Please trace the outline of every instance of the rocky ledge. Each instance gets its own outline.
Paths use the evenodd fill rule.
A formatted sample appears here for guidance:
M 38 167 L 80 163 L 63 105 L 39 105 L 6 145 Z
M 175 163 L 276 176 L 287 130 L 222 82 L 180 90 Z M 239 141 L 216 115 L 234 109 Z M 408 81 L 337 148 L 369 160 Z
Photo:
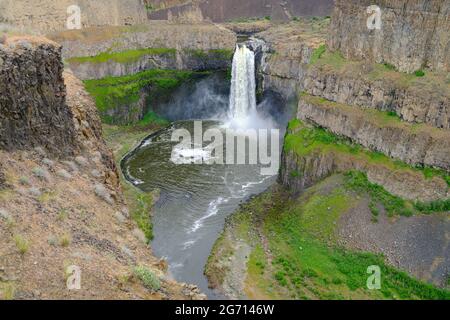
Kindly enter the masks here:
M 297 117 L 321 127 L 326 128 L 335 134 L 346 137 L 363 146 L 382 153 L 390 157 L 398 159 L 415 166 L 430 166 L 450 171 L 450 131 L 436 128 L 428 125 L 413 125 L 402 121 L 394 114 L 350 106 L 329 101 L 325 99 L 308 95 L 302 95 L 299 103 Z
M 340 50 L 346 58 L 368 60 L 380 63 L 386 62 L 394 66 L 400 71 L 410 73 L 424 68 L 428 68 L 435 71 L 450 71 L 450 55 L 449 51 L 450 43 L 450 2 L 446 0 L 385 0 L 376 2 L 380 9 L 380 18 L 381 24 L 380 29 L 368 30 L 367 23 L 369 16 L 376 12 L 367 12 L 369 6 L 374 5 L 374 1 L 366 0 L 337 0 L 335 4 L 328 45 L 332 51 Z
M 232 55 L 237 41 L 234 33 L 222 27 L 206 23 L 183 25 L 160 21 L 142 25 L 119 27 L 103 27 L 91 28 L 81 31 L 66 31 L 52 34 L 51 38 L 63 46 L 63 56 L 76 76 L 82 80 L 91 79 L 99 79 L 111 76 L 115 77 L 128 75 L 151 69 L 189 70 L 198 71 L 224 69 L 230 67 Z

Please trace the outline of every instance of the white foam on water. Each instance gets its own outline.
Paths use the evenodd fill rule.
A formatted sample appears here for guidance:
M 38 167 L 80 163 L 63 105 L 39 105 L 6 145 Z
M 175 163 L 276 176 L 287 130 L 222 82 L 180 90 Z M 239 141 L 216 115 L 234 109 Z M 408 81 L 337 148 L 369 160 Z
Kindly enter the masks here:
M 209 148 L 209 146 L 204 148 L 200 147 L 188 148 L 180 146 L 176 146 L 172 151 L 171 157 L 170 161 L 176 164 L 190 164 L 207 162 L 212 160 L 211 151 Z
M 192 227 L 189 232 L 189 233 L 193 233 L 195 232 L 203 226 L 204 221 L 213 216 L 217 215 L 219 205 L 226 203 L 230 200 L 222 197 L 219 197 L 219 198 L 210 202 L 206 215 L 195 221 Z
M 196 242 L 196 240 L 191 240 L 184 242 L 183 246 L 183 250 L 186 250 L 193 246 Z
M 134 177 L 130 174 L 129 167 L 127 167 L 126 170 L 127 176 L 129 180 L 130 180 L 132 184 L 136 186 L 139 185 L 144 184 L 145 182 L 139 179 Z

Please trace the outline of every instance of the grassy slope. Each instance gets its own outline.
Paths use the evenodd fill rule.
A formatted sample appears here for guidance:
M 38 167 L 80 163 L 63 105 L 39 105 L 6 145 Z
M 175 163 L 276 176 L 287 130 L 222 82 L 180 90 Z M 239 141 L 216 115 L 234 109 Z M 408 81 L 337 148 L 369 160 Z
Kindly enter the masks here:
M 247 263 L 245 286 L 245 292 L 249 298 L 324 299 L 450 299 L 450 292 L 441 290 L 412 278 L 404 273 L 386 265 L 383 257 L 369 253 L 352 252 L 339 247 L 335 244 L 335 234 L 336 222 L 343 213 L 355 204 L 356 198 L 352 190 L 341 187 L 334 187 L 331 192 L 327 186 L 329 179 L 307 191 L 301 198 L 294 200 L 288 198 L 283 190 L 277 189 L 264 193 L 243 206 L 230 220 L 224 233 L 215 245 L 206 270 L 209 277 L 221 276 L 215 279 L 216 283 L 220 284 L 227 269 L 219 269 L 217 262 L 228 258 L 220 248 L 227 247 L 229 257 L 233 252 L 233 245 L 228 234 L 232 231 L 237 239 L 243 239 L 253 247 L 252 252 Z M 380 265 L 382 276 L 382 290 L 368 290 L 366 284 L 368 276 L 367 268 L 372 265 Z
M 81 57 L 76 57 L 66 60 L 71 64 L 93 63 L 94 64 L 103 63 L 111 61 L 124 64 L 127 63 L 132 63 L 137 61 L 144 56 L 165 55 L 171 56 L 175 56 L 176 52 L 176 49 L 164 48 L 146 48 L 142 49 L 138 49 L 128 50 L 120 52 L 104 52 L 99 54 L 95 56 Z
M 170 48 L 142 48 L 140 49 L 134 49 L 117 52 L 110 52 L 112 51 L 103 52 L 95 56 L 77 57 L 70 58 L 66 61 L 71 64 L 76 64 L 89 63 L 96 64 L 110 62 L 110 61 L 123 64 L 131 63 L 139 61 L 143 56 L 166 56 L 175 58 L 178 49 Z M 183 53 L 190 55 L 194 58 L 205 59 L 213 59 L 230 60 L 233 55 L 233 51 L 226 49 L 197 50 L 189 49 L 184 49 Z
M 310 63 L 312 65 L 328 71 L 340 74 L 346 74 L 353 75 L 358 74 L 363 80 L 374 81 L 380 80 L 385 81 L 390 81 L 390 84 L 396 88 L 405 89 L 426 93 L 431 96 L 450 96 L 450 88 L 448 80 L 448 73 L 427 71 L 422 71 L 411 74 L 403 73 L 398 71 L 391 65 L 387 64 L 369 63 L 366 61 L 354 61 L 345 59 L 339 52 L 329 52 L 324 44 L 316 49 L 313 53 Z

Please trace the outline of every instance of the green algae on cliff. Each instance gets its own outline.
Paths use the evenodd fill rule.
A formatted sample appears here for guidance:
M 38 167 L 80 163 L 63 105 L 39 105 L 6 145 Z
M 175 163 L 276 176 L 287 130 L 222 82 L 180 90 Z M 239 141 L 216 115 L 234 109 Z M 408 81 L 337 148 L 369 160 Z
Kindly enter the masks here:
M 127 50 L 119 52 L 110 52 L 110 51 L 101 53 L 95 56 L 81 57 L 75 57 L 67 59 L 67 63 L 73 64 L 92 63 L 94 64 L 107 62 L 112 61 L 119 63 L 132 63 L 137 61 L 141 58 L 145 56 L 158 56 L 165 55 L 169 56 L 174 57 L 176 53 L 176 49 L 164 48 L 146 48 L 142 49 Z
M 148 93 L 146 104 L 150 104 L 155 98 L 167 96 L 172 91 L 177 88 L 183 83 L 190 80 L 207 75 L 210 72 L 199 72 L 171 70 L 156 70 L 144 71 L 136 74 L 120 77 L 109 77 L 98 80 L 88 80 L 84 81 L 86 89 L 94 98 L 97 106 L 101 114 L 102 120 L 107 123 L 118 123 L 121 119 L 116 119 L 108 112 L 117 109 L 125 108 L 131 112 L 137 112 L 142 113 L 135 116 L 137 121 L 141 120 L 149 110 L 141 110 L 134 105 L 141 99 L 141 91 L 147 89 Z

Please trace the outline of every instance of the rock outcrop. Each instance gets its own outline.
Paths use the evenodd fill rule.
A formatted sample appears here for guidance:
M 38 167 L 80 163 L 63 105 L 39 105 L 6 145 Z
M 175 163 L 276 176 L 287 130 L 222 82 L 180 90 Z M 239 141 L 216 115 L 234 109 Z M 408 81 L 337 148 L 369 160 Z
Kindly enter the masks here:
M 430 166 L 450 171 L 450 131 L 439 129 L 426 125 L 412 125 L 401 121 L 395 116 L 372 110 L 366 110 L 328 101 L 322 98 L 303 95 L 299 101 L 297 117 L 302 120 L 312 123 L 319 127 L 323 127 L 340 136 L 344 136 L 365 147 L 377 151 L 415 166 Z
M 450 91 L 443 77 L 427 80 L 409 76 L 391 71 L 383 71 L 377 76 L 377 69 L 381 68 L 362 62 L 347 64 L 351 67 L 347 70 L 337 70 L 327 65 L 315 66 L 308 68 L 299 86 L 300 90 L 310 94 L 320 96 L 332 101 L 365 108 L 371 108 L 383 111 L 390 111 L 396 113 L 405 121 L 413 123 L 425 123 L 438 128 L 450 129 Z
M 390 193 L 405 199 L 412 200 L 417 200 L 425 202 L 449 198 L 450 194 L 448 190 L 448 186 L 444 180 L 438 177 L 431 179 L 427 179 L 420 171 L 402 170 L 394 171 L 390 168 L 381 164 L 374 164 L 364 160 L 356 155 L 346 154 L 335 152 L 322 152 L 318 150 L 306 156 L 299 155 L 292 151 L 283 153 L 282 157 L 279 181 L 291 191 L 294 193 L 300 193 L 327 177 L 335 173 L 343 173 L 354 170 L 360 171 L 366 173 L 370 182 L 383 186 Z
M 76 142 L 72 111 L 66 104 L 66 93 L 62 74 L 63 66 L 61 59 L 61 47 L 55 43 L 44 39 L 34 38 L 25 38 L 9 37 L 0 48 L 0 149 L 10 150 L 25 149 L 40 146 L 52 154 L 62 156 L 74 153 L 78 147 Z
M 69 66 L 76 76 L 82 79 L 98 79 L 110 76 L 122 76 L 132 74 L 151 69 L 191 70 L 196 71 L 224 69 L 231 66 L 231 60 L 237 39 L 235 34 L 227 29 L 206 23 L 186 25 L 178 25 L 160 21 L 138 26 L 126 27 L 112 27 L 94 28 L 83 31 L 68 31 L 52 34 L 51 38 L 63 46 L 63 57 L 68 61 Z
M 367 0 L 338 0 L 335 5 L 328 44 L 329 48 L 334 51 L 338 50 L 348 59 L 361 59 L 392 64 L 401 72 L 413 72 L 424 68 L 428 68 L 437 71 L 450 71 L 450 0 L 386 0 L 374 2 Z M 368 13 L 368 7 L 375 4 L 381 9 L 380 15 L 381 23 L 380 29 L 369 30 L 367 23 L 368 19 L 374 12 Z
M 450 88 L 448 84 L 448 77 L 445 73 L 427 71 L 425 77 L 418 77 L 395 71 L 390 68 L 372 61 L 359 61 L 344 59 L 339 52 L 322 52 L 322 59 L 312 58 L 315 52 L 317 53 L 326 40 L 325 32 L 327 23 L 321 26 L 312 24 L 295 28 L 284 26 L 274 28 L 256 35 L 254 39 L 250 41 L 250 45 L 259 53 L 258 70 L 260 90 L 272 90 L 280 93 L 287 98 L 297 98 L 299 92 L 303 92 L 322 97 L 328 100 L 354 106 L 394 112 L 405 121 L 413 123 L 425 123 L 438 128 L 450 129 Z
M 2 0 L 0 3 L 0 23 L 4 23 L 9 24 L 16 28 L 30 32 L 45 34 L 55 31 L 66 30 L 68 18 L 74 14 L 74 11 L 68 11 L 69 7 L 74 5 L 79 6 L 80 10 L 81 24 L 82 28 L 97 26 L 115 26 L 139 24 L 147 21 L 146 10 L 144 4 L 141 0 L 98 0 L 94 1 L 88 0 L 60 0 L 56 1 L 46 0 Z
M 205 20 L 207 19 L 216 22 L 222 22 L 240 18 L 270 17 L 274 20 L 283 21 L 290 20 L 294 17 L 303 16 L 325 16 L 330 14 L 332 9 L 333 4 L 333 0 L 321 0 L 312 2 L 307 0 L 288 0 L 284 1 L 276 0 L 250 0 L 246 1 L 234 0 L 193 0 L 189 1 L 181 0 L 146 0 L 152 9 L 148 13 L 150 19 L 162 20 L 191 21 Z
M 296 98 L 298 93 L 303 91 L 303 83 L 306 76 L 308 65 L 315 49 L 316 49 L 325 42 L 329 21 L 328 17 L 324 19 L 294 22 L 287 24 L 275 26 L 263 32 L 257 34 L 248 41 L 249 46 L 257 53 L 257 64 L 258 86 L 260 91 L 270 90 L 275 91 L 281 94 L 287 99 Z

